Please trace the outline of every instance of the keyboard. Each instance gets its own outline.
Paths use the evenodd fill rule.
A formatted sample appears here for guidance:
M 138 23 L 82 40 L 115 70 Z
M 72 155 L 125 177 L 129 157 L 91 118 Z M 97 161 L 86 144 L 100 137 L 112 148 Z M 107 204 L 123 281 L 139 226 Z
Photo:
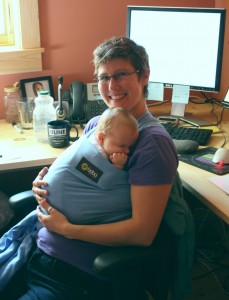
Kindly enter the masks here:
M 200 145 L 206 145 L 208 142 L 213 132 L 213 130 L 209 129 L 198 128 L 182 127 L 176 126 L 178 125 L 172 122 L 167 122 L 165 123 L 161 123 L 165 128 L 167 132 L 171 135 L 172 139 L 181 140 L 190 140 L 195 141 Z

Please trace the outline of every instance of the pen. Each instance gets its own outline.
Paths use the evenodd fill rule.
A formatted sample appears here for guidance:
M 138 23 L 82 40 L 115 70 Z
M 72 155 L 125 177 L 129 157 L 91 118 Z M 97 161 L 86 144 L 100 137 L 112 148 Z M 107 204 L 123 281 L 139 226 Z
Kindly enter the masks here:
M 21 134 L 23 133 L 23 130 L 14 122 L 13 121 L 12 125 L 15 129 L 16 130 Z

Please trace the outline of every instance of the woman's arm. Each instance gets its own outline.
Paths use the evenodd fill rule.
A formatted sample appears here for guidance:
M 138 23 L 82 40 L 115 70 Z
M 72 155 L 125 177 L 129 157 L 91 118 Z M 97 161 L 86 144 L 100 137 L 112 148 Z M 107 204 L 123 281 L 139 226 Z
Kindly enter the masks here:
M 69 223 L 66 217 L 55 209 L 49 209 L 50 215 L 44 215 L 38 207 L 38 218 L 45 227 L 50 230 L 71 239 L 80 239 L 80 240 L 109 246 L 132 245 L 136 245 L 147 246 L 151 244 L 155 237 L 159 227 L 170 193 L 171 187 L 170 183 L 165 185 L 147 186 L 131 186 L 132 212 L 132 218 L 127 220 L 108 224 L 92 225 L 76 225 Z M 42 200 L 40 204 L 47 210 L 50 208 L 47 200 Z

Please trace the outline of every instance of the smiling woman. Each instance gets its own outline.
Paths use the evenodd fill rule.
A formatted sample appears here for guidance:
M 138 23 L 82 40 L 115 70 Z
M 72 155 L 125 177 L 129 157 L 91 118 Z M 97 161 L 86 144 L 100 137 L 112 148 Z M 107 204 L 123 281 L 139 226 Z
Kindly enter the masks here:
M 40 47 L 40 34 L 39 23 L 38 0 L 14 0 L 13 5 L 11 5 L 11 0 L 0 0 L 1 10 L 4 14 L 4 18 L 0 18 L 2 20 L 0 27 L 2 31 L 13 32 L 15 41 L 14 45 L 9 46 L 9 44 L 4 46 L 0 44 L 0 75 L 7 74 L 11 74 L 37 71 L 41 71 L 42 69 L 41 53 L 43 53 L 44 49 Z M 9 19 L 8 15 L 12 16 L 12 20 Z

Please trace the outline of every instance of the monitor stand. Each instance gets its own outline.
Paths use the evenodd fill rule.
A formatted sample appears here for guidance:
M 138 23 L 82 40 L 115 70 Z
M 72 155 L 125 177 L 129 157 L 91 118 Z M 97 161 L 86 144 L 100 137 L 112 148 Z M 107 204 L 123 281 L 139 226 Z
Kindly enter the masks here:
M 186 104 L 182 103 L 172 103 L 171 115 L 169 116 L 167 116 L 163 115 L 158 117 L 158 119 L 165 122 L 166 121 L 170 122 L 168 121 L 176 122 L 181 121 L 189 124 L 193 126 L 199 127 L 204 126 L 213 126 L 217 124 L 211 121 L 196 117 L 191 113 L 185 113 Z
M 211 121 L 196 117 L 191 113 L 185 113 L 184 117 L 179 117 L 179 120 L 186 123 L 190 124 L 197 127 L 206 126 L 213 126 L 218 124 L 214 123 Z

